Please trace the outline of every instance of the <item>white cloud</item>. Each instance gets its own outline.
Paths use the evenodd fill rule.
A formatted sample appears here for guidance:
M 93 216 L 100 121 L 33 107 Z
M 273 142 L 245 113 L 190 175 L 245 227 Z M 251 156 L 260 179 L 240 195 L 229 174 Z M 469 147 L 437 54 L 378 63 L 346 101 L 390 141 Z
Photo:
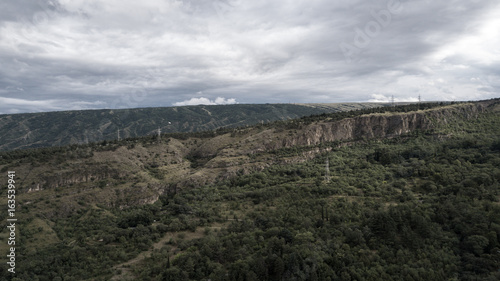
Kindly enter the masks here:
M 237 104 L 236 99 L 232 98 L 226 99 L 222 97 L 218 97 L 214 100 L 211 100 L 207 98 L 203 97 L 199 98 L 193 98 L 181 102 L 177 102 L 173 103 L 174 106 L 178 106 L 197 105 L 220 105 Z
M 370 102 L 385 103 L 389 103 L 393 101 L 394 98 L 394 102 L 417 102 L 418 100 L 418 96 L 416 97 L 406 97 L 402 98 L 394 96 L 390 96 L 381 94 L 372 94 L 370 99 L 367 101 Z
M 371 102 L 375 102 L 386 103 L 391 101 L 391 97 L 388 97 L 384 95 L 380 94 L 372 94 L 371 97 L 372 98 L 367 101 Z
M 21 112 L 21 108 L 26 112 L 49 111 L 58 110 L 60 109 L 57 104 L 61 101 L 55 100 L 30 100 L 15 98 L 10 98 L 0 97 L 0 104 L 2 104 L 2 108 L 0 110 L 0 114 L 16 113 Z
M 6 98 L 0 96 L 0 104 L 2 105 L 0 108 L 0 114 L 6 114 L 26 112 L 33 112 L 56 111 L 75 110 L 90 109 L 100 107 L 106 104 L 101 101 L 90 102 L 86 101 L 72 101 L 68 102 L 63 100 L 56 99 L 38 100 L 31 100 L 16 98 Z

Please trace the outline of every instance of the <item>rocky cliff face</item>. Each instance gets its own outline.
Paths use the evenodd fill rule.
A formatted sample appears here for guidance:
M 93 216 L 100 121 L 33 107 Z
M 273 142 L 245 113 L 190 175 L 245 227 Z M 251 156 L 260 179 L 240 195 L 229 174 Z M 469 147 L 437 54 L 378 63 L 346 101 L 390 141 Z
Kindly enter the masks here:
M 47 189 L 61 187 L 80 183 L 97 182 L 101 180 L 105 180 L 109 178 L 114 178 L 116 179 L 125 177 L 125 173 L 119 171 L 115 169 L 112 169 L 107 166 L 101 166 L 99 167 L 87 167 L 84 169 L 77 169 L 79 170 L 60 172 L 55 174 L 47 175 L 41 174 L 38 181 L 33 183 L 27 190 L 27 193 Z
M 440 124 L 445 124 L 457 118 L 471 119 L 476 117 L 481 113 L 487 110 L 485 104 L 478 103 L 472 104 L 461 105 L 429 110 L 406 113 L 394 113 L 366 115 L 354 118 L 349 118 L 338 121 L 330 122 L 321 122 L 309 125 L 297 134 L 268 145 L 265 149 L 269 150 L 299 146 L 312 146 L 327 142 L 368 139 L 381 138 L 391 138 L 412 132 L 418 130 L 427 130 L 432 129 Z
M 237 173 L 249 173 L 263 169 L 272 162 L 287 163 L 304 161 L 314 157 L 319 153 L 326 151 L 328 147 L 321 148 L 315 147 L 323 143 L 330 143 L 338 141 L 347 144 L 361 140 L 390 138 L 399 136 L 419 130 L 427 131 L 460 119 L 473 119 L 486 110 L 489 104 L 479 103 L 472 104 L 461 104 L 422 111 L 403 113 L 372 114 L 335 121 L 322 121 L 303 126 L 298 129 L 281 129 L 272 127 L 268 129 L 252 129 L 248 132 L 242 134 L 240 138 L 230 138 L 226 136 L 220 136 L 200 142 L 198 147 L 192 150 L 198 157 L 212 159 L 196 168 L 196 172 L 180 181 L 179 186 L 198 186 L 215 181 L 219 178 L 227 178 L 233 176 Z M 300 147 L 311 146 L 310 150 L 302 151 L 299 155 L 285 159 L 275 159 L 267 157 L 259 158 L 259 156 L 275 150 L 286 148 Z M 254 159 L 249 158 L 248 155 L 255 155 Z

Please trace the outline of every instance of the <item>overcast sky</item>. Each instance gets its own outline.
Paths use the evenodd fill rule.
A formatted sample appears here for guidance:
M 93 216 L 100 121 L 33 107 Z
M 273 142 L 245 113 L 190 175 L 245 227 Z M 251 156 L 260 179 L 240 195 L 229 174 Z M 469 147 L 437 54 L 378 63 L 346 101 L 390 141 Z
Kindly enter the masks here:
M 264 103 L 296 103 L 389 101 L 392 95 L 396 101 L 417 101 L 420 94 L 423 100 L 474 100 L 500 97 L 500 4 L 498 0 L 362 0 L 250 0 L 133 0 L 1 0 L 0 8 L 0 113 L 9 113 L 102 108 L 121 108 L 199 104 Z

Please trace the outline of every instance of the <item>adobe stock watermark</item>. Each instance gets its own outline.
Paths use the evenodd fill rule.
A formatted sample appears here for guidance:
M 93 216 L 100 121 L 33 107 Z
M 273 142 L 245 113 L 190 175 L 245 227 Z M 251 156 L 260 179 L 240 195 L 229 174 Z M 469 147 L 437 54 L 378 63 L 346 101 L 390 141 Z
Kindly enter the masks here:
M 57 2 L 49 1 L 35 1 L 40 11 L 36 11 L 30 18 L 20 17 L 19 19 L 24 22 L 29 23 L 23 28 L 19 29 L 20 36 L 28 40 L 32 40 L 33 34 L 37 32 L 37 28 L 44 25 L 57 18 L 58 14 L 57 12 L 59 8 Z
M 212 2 L 212 6 L 215 10 L 217 14 L 220 18 L 224 18 L 228 12 L 229 13 L 232 10 L 237 6 L 241 4 L 241 0 L 214 0 L 216 1 Z
M 141 82 L 134 85 L 134 89 L 131 89 L 128 93 L 124 93 L 114 99 L 110 104 L 110 109 L 128 109 L 140 107 L 150 94 L 149 90 L 163 83 L 161 77 L 163 77 L 163 72 L 161 68 L 156 67 L 152 67 L 147 69 L 141 79 Z M 79 143 L 86 143 L 105 140 L 106 139 L 119 139 L 129 137 L 126 131 L 122 131 L 122 128 L 119 128 L 120 124 L 114 124 L 118 127 L 117 131 L 109 131 L 107 124 L 113 122 L 109 119 L 105 118 L 100 121 L 99 130 L 93 132 L 83 131 L 83 140 Z M 131 111 L 122 111 L 119 115 L 120 120 L 123 121 L 127 119 Z
M 142 88 L 134 89 L 129 92 L 130 93 L 123 94 L 113 100 L 113 101 L 110 105 L 110 110 L 117 109 L 126 109 L 135 108 L 139 107 L 141 103 L 145 100 L 148 95 L 147 89 Z M 85 131 L 83 134 L 84 139 L 82 143 L 87 143 L 95 141 L 100 141 L 115 138 L 119 140 L 123 137 L 127 137 L 125 130 L 120 133 L 121 128 L 119 128 L 120 124 L 115 124 L 118 128 L 117 132 L 113 131 L 106 130 L 107 127 L 106 124 L 113 123 L 109 118 L 105 118 L 100 121 L 99 125 L 99 129 L 97 130 L 97 134 L 93 134 L 89 135 L 89 131 Z M 121 111 L 118 118 L 122 121 L 126 120 L 130 113 L 130 111 Z M 95 140 L 91 136 L 94 135 Z
M 354 35 L 352 43 L 340 42 L 339 47 L 343 54 L 347 63 L 351 63 L 356 55 L 359 55 L 363 49 L 369 46 L 374 38 L 378 37 L 381 33 L 383 28 L 387 27 L 391 24 L 393 16 L 402 12 L 403 6 L 400 0 L 388 0 L 386 7 L 378 11 L 371 10 L 371 15 L 373 19 L 367 22 L 362 29 L 357 26 L 354 30 Z
M 7 258 L 8 259 L 7 263 L 9 266 L 8 271 L 15 274 L 16 262 L 16 224 L 17 220 L 16 215 L 16 188 L 15 184 L 16 172 L 14 171 L 8 171 L 8 179 L 7 202 L 8 216 L 7 220 L 9 232 L 7 244 L 9 246 Z

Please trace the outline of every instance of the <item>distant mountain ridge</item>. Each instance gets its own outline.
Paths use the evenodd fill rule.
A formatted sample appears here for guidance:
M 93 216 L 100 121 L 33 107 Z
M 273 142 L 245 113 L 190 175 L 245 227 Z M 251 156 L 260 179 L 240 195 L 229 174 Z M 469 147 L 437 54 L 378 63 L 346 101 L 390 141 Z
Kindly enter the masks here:
M 163 132 L 194 132 L 211 130 L 223 127 L 237 127 L 280 120 L 292 119 L 317 114 L 385 106 L 387 104 L 373 103 L 340 103 L 338 104 L 248 104 L 226 105 L 208 105 L 173 107 L 124 109 L 111 109 L 33 113 L 0 115 L 0 150 L 10 150 L 78 144 L 122 138 L 137 137 L 155 133 L 159 129 Z

